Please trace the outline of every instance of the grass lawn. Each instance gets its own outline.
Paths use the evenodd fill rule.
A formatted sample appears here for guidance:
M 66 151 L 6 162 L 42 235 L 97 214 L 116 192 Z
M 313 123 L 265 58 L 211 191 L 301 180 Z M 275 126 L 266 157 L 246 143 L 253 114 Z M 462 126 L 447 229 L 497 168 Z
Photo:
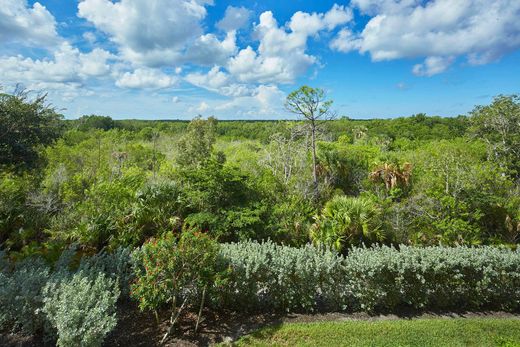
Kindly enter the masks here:
M 320 322 L 312 323 L 290 323 L 262 329 L 237 341 L 237 346 L 373 346 L 506 346 L 520 346 L 520 319 L 480 318 L 462 318 L 460 319 L 425 319 L 403 320 L 369 321 Z

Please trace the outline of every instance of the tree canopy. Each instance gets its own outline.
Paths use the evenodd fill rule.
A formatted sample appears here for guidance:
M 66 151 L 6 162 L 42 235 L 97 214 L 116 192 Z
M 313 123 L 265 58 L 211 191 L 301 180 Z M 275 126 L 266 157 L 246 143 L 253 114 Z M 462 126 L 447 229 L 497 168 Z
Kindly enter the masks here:
M 42 147 L 52 144 L 60 135 L 61 125 L 60 120 L 62 117 L 47 103 L 45 94 L 40 94 L 31 98 L 31 93 L 24 90 L 19 90 L 12 94 L 0 94 L 0 166 L 11 167 L 17 169 L 28 169 L 33 168 L 38 164 Z

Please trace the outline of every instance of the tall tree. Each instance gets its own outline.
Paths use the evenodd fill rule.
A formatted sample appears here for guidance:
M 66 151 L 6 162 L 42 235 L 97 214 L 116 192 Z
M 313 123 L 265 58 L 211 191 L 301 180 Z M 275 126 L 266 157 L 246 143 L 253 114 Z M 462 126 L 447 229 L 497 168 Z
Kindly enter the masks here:
M 0 166 L 14 167 L 15 169 L 32 168 L 38 163 L 39 157 L 39 150 L 41 147 L 49 144 L 59 137 L 61 125 L 60 122 L 61 116 L 57 114 L 53 108 L 46 102 L 46 94 L 42 94 L 38 95 L 34 98 L 30 98 L 30 92 L 23 90 L 18 90 L 13 94 L 0 93 Z
M 290 112 L 298 115 L 304 119 L 308 127 L 311 137 L 312 165 L 314 192 L 315 199 L 319 197 L 319 192 L 317 170 L 316 139 L 318 131 L 319 131 L 321 122 L 332 119 L 333 115 L 331 112 L 332 100 L 327 100 L 325 90 L 318 88 L 314 88 L 307 86 L 303 86 L 292 92 L 287 96 L 285 104 L 286 109 Z
M 204 165 L 211 157 L 213 146 L 216 140 L 218 120 L 214 117 L 210 117 L 206 120 L 198 116 L 193 119 L 189 124 L 186 132 L 179 141 L 178 146 L 179 150 L 177 158 L 177 163 L 182 166 L 194 166 L 199 167 Z
M 490 149 L 491 158 L 497 162 L 503 167 L 509 168 L 514 176 L 520 180 L 520 96 L 516 95 L 505 96 L 499 94 L 490 105 L 482 106 L 477 106 L 471 113 L 471 129 L 475 137 L 482 139 L 487 142 Z

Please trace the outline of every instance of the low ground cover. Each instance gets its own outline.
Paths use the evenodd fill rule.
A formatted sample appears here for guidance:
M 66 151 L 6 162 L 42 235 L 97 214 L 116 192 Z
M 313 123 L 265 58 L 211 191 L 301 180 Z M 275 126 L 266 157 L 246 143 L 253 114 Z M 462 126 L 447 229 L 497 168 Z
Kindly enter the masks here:
M 369 321 L 320 322 L 310 323 L 295 323 L 283 324 L 261 329 L 237 341 L 237 346 L 424 346 L 520 346 L 520 319 L 474 318 L 466 319 L 460 318 L 458 319 L 425 319 L 403 320 Z

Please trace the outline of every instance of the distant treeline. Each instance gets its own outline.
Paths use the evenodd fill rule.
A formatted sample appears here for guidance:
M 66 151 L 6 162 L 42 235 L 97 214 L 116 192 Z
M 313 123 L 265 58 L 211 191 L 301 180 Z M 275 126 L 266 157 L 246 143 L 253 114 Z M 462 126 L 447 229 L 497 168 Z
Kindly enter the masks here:
M 453 139 L 464 135 L 468 127 L 468 117 L 460 116 L 452 118 L 426 115 L 421 113 L 410 117 L 402 117 L 391 119 L 352 119 L 344 117 L 324 123 L 325 132 L 334 141 L 342 135 L 355 136 L 385 137 L 391 140 L 402 138 L 413 140 Z M 148 128 L 175 134 L 185 132 L 190 120 L 137 120 L 133 119 L 115 120 L 108 116 L 86 115 L 74 120 L 65 120 L 67 129 L 76 129 L 86 131 L 93 129 L 108 130 L 118 128 L 134 132 Z M 297 123 L 302 122 L 295 120 L 219 120 L 217 130 L 218 136 L 233 138 L 259 140 L 266 143 L 272 134 L 286 127 L 286 123 Z

